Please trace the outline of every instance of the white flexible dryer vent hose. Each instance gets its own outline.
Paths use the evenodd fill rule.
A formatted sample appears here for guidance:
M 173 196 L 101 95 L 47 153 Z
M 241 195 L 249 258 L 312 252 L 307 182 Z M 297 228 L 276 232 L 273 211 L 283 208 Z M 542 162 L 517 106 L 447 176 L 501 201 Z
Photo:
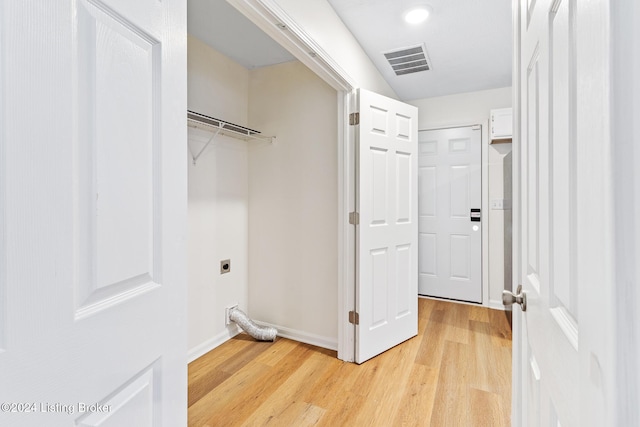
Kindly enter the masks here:
M 229 319 L 234 322 L 249 335 L 255 339 L 261 341 L 275 341 L 277 331 L 274 327 L 260 326 L 255 323 L 241 310 L 237 308 L 233 308 L 229 310 Z

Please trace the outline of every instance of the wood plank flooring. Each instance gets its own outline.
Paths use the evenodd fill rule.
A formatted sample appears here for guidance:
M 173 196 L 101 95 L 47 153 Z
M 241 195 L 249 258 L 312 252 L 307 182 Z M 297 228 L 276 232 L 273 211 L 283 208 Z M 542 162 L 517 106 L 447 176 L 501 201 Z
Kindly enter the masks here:
M 189 364 L 189 395 L 188 426 L 193 427 L 238 426 L 364 426 L 368 427 L 405 426 L 468 426 L 493 427 L 509 425 L 511 386 L 511 332 L 504 313 L 480 307 L 419 298 L 419 335 L 361 365 L 339 361 L 335 352 L 281 338 L 272 343 L 256 342 L 243 333 Z

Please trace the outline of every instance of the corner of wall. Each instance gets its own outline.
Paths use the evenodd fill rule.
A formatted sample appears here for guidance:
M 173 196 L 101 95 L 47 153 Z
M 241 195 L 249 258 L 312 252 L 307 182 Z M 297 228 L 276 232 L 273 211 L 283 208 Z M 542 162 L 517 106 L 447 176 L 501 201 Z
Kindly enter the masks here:
M 248 153 L 247 142 L 220 135 L 214 138 L 194 165 L 189 157 L 188 176 L 188 248 L 189 266 L 188 289 L 188 346 L 190 359 L 198 356 L 234 336 L 234 329 L 225 325 L 225 307 L 237 304 L 246 309 L 248 302 Z M 189 37 L 188 85 L 189 93 L 189 108 L 208 115 L 240 124 L 246 124 L 248 113 L 248 97 L 249 75 L 248 70 L 212 49 L 194 37 Z M 203 130 L 189 128 L 189 149 L 192 154 L 199 152 L 213 134 Z M 220 260 L 231 259 L 231 273 L 220 274 Z
M 336 251 L 337 247 L 337 184 L 338 172 L 336 91 L 329 86 L 301 63 L 292 62 L 251 70 L 249 118 L 251 125 L 277 137 L 271 146 L 255 145 L 249 149 L 250 194 L 249 235 L 250 264 L 249 313 L 256 321 L 264 322 L 287 331 L 299 340 L 320 345 L 337 341 L 337 291 L 338 271 Z
M 192 35 L 188 35 L 187 43 L 188 55 L 187 67 L 188 71 L 188 109 L 223 120 L 243 126 L 247 126 L 248 108 L 248 92 L 249 70 L 209 46 L 204 42 Z

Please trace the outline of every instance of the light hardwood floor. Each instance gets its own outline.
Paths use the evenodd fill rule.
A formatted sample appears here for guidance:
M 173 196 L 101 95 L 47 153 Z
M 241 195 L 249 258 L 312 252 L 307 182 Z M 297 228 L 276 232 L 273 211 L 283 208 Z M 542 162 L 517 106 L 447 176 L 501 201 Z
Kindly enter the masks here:
M 480 307 L 420 298 L 419 303 L 419 335 L 360 365 L 339 361 L 335 352 L 281 338 L 272 343 L 256 342 L 245 334 L 239 335 L 193 362 L 189 366 L 189 427 L 238 426 L 363 426 L 367 427 L 406 426 L 509 426 L 511 382 L 511 332 L 504 313 Z

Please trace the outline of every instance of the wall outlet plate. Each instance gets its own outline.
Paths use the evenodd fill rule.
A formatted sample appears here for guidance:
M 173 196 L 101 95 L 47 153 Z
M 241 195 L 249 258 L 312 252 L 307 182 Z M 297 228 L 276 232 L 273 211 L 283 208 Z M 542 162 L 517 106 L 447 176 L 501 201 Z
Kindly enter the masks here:
M 493 210 L 510 210 L 511 208 L 511 200 L 507 199 L 492 199 L 490 202 L 490 208 Z
M 504 210 L 504 199 L 492 199 L 490 202 L 490 206 L 492 210 Z
M 231 324 L 231 320 L 229 318 L 229 314 L 231 309 L 233 309 L 238 308 L 238 304 L 234 304 L 225 308 L 225 326 L 227 326 Z

